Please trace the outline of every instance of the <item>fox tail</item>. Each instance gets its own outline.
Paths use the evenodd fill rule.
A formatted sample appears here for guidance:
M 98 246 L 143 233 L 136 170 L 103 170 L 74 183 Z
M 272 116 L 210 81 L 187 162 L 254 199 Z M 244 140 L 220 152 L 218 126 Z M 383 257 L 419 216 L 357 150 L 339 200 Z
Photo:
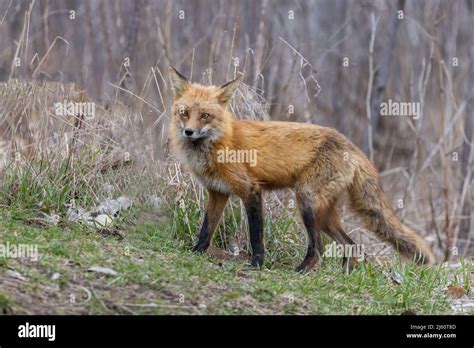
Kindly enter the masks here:
M 366 171 L 361 167 L 356 169 L 353 182 L 349 189 L 349 194 L 353 209 L 363 218 L 366 228 L 376 233 L 379 238 L 390 243 L 401 255 L 414 260 L 419 264 L 425 264 L 430 265 L 435 263 L 435 256 L 426 242 L 414 231 L 399 221 L 394 212 L 379 182 L 375 169 L 370 163 L 370 166 L 365 165 Z

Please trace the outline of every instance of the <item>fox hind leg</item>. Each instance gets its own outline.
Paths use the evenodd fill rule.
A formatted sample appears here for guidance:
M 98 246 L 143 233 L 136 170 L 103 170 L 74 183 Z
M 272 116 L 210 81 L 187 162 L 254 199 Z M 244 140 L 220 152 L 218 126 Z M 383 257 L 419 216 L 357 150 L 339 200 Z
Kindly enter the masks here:
M 344 246 L 343 266 L 349 274 L 354 268 L 356 268 L 359 262 L 358 257 L 354 254 L 356 250 L 356 244 L 344 231 L 340 225 L 328 225 L 324 230 L 324 232 L 339 244 Z M 350 253 L 348 256 L 346 253 L 348 250 Z
M 336 209 L 335 204 L 328 210 L 328 215 L 327 223 L 326 227 L 323 229 L 325 233 L 340 245 L 344 246 L 343 266 L 349 274 L 358 264 L 358 258 L 362 255 L 355 255 L 356 249 L 357 244 L 347 235 L 341 226 L 340 220 Z
M 295 272 L 300 272 L 309 271 L 315 267 L 321 260 L 323 248 L 320 233 L 320 225 L 317 220 L 321 218 L 316 215 L 316 207 L 314 203 L 314 199 L 310 195 L 302 193 L 297 193 L 296 196 L 301 216 L 308 234 L 308 246 L 306 256 L 299 266 L 295 268 Z

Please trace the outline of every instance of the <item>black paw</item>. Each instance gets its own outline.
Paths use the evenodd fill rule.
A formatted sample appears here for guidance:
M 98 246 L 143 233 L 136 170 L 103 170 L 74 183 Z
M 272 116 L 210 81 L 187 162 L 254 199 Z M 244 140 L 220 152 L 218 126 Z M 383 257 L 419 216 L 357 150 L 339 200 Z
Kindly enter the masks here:
M 315 269 L 319 266 L 320 262 L 321 261 L 316 258 L 312 258 L 308 259 L 305 259 L 299 266 L 294 269 L 294 271 L 300 273 L 304 273 L 309 272 Z
M 304 261 L 303 263 L 302 263 L 298 266 L 295 268 L 294 269 L 295 272 L 300 273 L 304 273 L 306 271 L 307 265 Z
M 197 244 L 192 248 L 192 252 L 199 253 L 203 253 L 207 250 L 208 246 L 209 245 L 206 245 L 198 243 L 199 244 Z
M 257 268 L 261 268 L 263 264 L 263 259 L 264 261 L 263 255 L 257 254 L 253 256 L 251 262 L 251 266 Z

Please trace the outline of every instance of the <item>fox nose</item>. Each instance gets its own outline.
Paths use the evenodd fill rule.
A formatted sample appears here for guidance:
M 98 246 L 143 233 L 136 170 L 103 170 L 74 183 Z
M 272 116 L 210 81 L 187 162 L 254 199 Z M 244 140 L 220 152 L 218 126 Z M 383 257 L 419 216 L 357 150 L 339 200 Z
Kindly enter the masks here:
M 186 128 L 184 131 L 185 135 L 188 136 L 192 136 L 194 134 L 194 130 L 189 128 Z

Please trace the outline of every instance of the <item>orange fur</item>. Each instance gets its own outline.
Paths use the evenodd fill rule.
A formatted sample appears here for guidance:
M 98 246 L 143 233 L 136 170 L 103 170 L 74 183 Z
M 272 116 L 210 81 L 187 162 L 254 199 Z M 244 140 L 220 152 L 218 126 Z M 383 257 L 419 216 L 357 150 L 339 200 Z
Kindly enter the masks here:
M 174 93 L 174 102 L 169 134 L 173 150 L 180 160 L 211 193 L 211 203 L 208 212 L 213 217 L 209 233 L 211 237 L 223 210 L 222 203 L 217 211 L 213 214 L 216 194 L 226 202 L 228 195 L 235 194 L 248 203 L 255 193 L 264 190 L 287 188 L 294 189 L 303 217 L 305 208 L 313 212 L 307 216 L 309 236 L 314 237 L 322 230 L 342 245 L 352 242 L 341 228 L 335 207 L 338 198 L 345 192 L 349 192 L 352 206 L 363 219 L 367 227 L 375 232 L 380 238 L 393 244 L 401 254 L 424 263 L 433 264 L 434 257 L 428 245 L 415 232 L 399 222 L 381 188 L 377 171 L 363 153 L 345 137 L 334 129 L 308 124 L 289 122 L 236 120 L 228 109 L 228 103 L 238 83 L 233 81 L 223 87 L 205 86 L 188 82 L 178 73 L 172 69 L 171 76 Z M 226 150 L 254 150 L 256 154 L 256 166 L 249 163 L 220 163 L 218 155 Z M 321 251 L 314 253 L 309 250 L 304 268 L 310 268 L 319 260 Z M 186 129 L 198 138 L 192 139 L 185 136 Z M 316 240 L 315 247 L 321 249 Z

